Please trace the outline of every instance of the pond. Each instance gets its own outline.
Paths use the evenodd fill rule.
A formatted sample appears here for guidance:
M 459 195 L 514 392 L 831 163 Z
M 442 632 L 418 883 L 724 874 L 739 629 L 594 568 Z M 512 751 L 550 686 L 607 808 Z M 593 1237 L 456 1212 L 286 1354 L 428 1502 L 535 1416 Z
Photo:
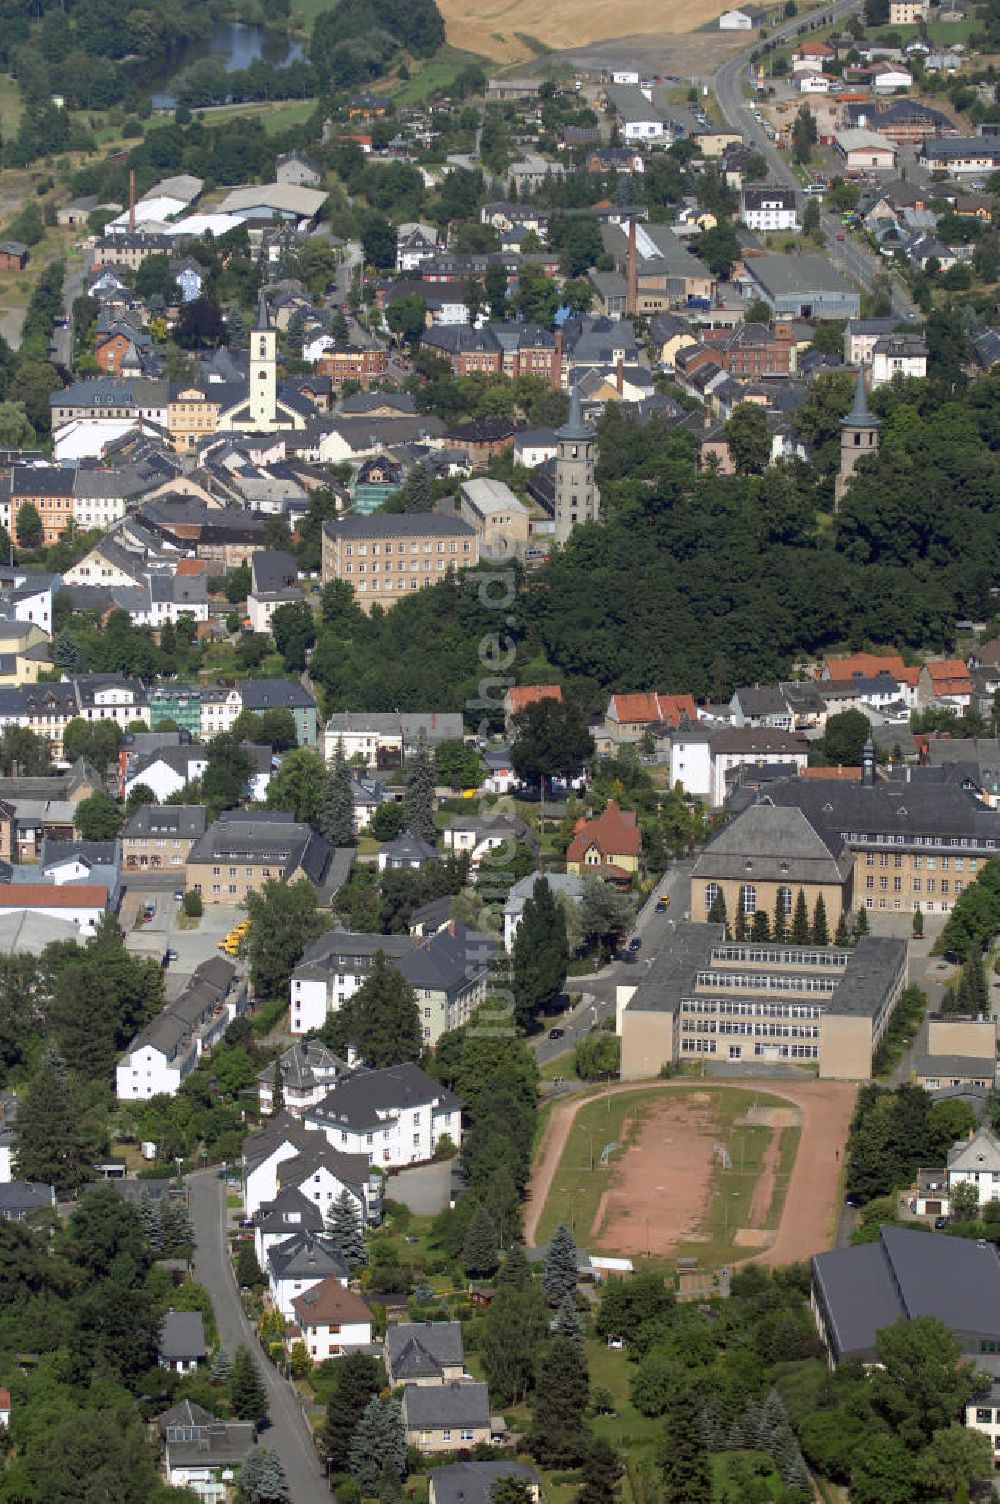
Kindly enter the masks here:
M 300 60 L 305 54 L 301 42 L 258 25 L 232 21 L 218 23 L 207 37 L 193 40 L 143 70 L 143 83 L 150 91 L 154 108 L 173 108 L 177 102 L 174 90 L 179 76 L 203 59 L 210 57 L 222 63 L 227 74 L 239 71 L 260 59 L 276 66 L 281 66 Z

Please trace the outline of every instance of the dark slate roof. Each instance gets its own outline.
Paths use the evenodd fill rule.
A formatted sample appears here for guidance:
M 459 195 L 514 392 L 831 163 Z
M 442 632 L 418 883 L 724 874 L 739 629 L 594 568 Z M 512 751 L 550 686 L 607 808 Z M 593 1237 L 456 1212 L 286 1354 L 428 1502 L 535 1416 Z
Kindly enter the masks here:
M 244 1162 L 247 1172 L 268 1159 L 285 1142 L 304 1150 L 314 1139 L 315 1135 L 309 1132 L 299 1120 L 285 1110 L 270 1119 L 261 1130 L 244 1140 L 242 1147 Z
M 338 1250 L 330 1239 L 307 1231 L 302 1231 L 291 1236 L 286 1241 L 276 1245 L 268 1251 L 268 1261 L 276 1279 L 286 1279 L 299 1277 L 320 1279 L 332 1275 L 346 1280 L 348 1270 Z
M 276 811 L 227 811 L 193 843 L 188 860 L 193 863 L 251 860 L 257 862 L 269 861 L 280 867 L 287 878 L 299 867 L 315 885 L 321 884 L 330 864 L 332 849 L 324 838 L 305 823 L 294 821 L 289 814 Z
M 505 1477 L 517 1478 L 532 1488 L 540 1488 L 540 1478 L 535 1468 L 529 1464 L 510 1461 L 491 1462 L 469 1461 L 429 1470 L 429 1478 L 434 1491 L 435 1504 L 490 1504 L 492 1490 L 496 1481 Z
M 409 1429 L 467 1428 L 472 1429 L 489 1428 L 490 1412 L 488 1386 L 484 1383 L 454 1382 L 443 1385 L 426 1385 L 410 1384 L 404 1389 L 403 1408 L 404 1419 Z
M 461 1326 L 457 1321 L 430 1322 L 406 1322 L 390 1325 L 386 1333 L 386 1351 L 394 1382 L 441 1374 L 444 1367 L 451 1367 L 464 1364 L 464 1350 Z
M 281 678 L 240 680 L 238 686 L 244 709 L 259 713 L 274 708 L 314 708 L 316 702 L 312 695 L 297 681 Z
M 166 1313 L 163 1319 L 159 1344 L 159 1357 L 170 1360 L 191 1360 L 205 1357 L 206 1344 L 203 1315 L 200 1311 L 178 1311 L 170 1309 Z
M 847 833 L 852 844 L 864 835 L 870 840 L 877 834 L 901 835 L 900 846 L 924 837 L 971 839 L 977 844 L 1000 842 L 1000 812 L 989 810 L 955 783 L 929 784 L 922 781 L 880 780 L 873 786 L 834 780 L 791 779 L 771 786 L 764 797 L 771 804 L 800 807 L 815 827 Z
M 188 837 L 193 840 L 202 835 L 206 829 L 207 812 L 204 806 L 160 805 L 152 804 L 136 807 L 122 831 L 124 839 L 160 835 L 176 838 Z
M 323 1133 L 309 1132 L 305 1143 L 298 1154 L 283 1161 L 277 1168 L 277 1179 L 279 1186 L 300 1186 L 323 1168 L 344 1185 L 360 1192 L 373 1174 L 366 1154 L 343 1154 L 331 1145 Z
M 376 1125 L 384 1119 L 380 1115 L 399 1113 L 409 1108 L 435 1102 L 441 1110 L 459 1110 L 462 1104 L 457 1097 L 414 1064 L 402 1064 L 380 1070 L 360 1071 L 335 1087 L 321 1103 L 307 1110 L 305 1118 L 321 1127 L 329 1123 L 346 1123 L 356 1128 Z
M 266 1234 L 283 1234 L 286 1238 L 299 1230 L 322 1234 L 324 1226 L 323 1213 L 317 1204 L 309 1200 L 294 1184 L 289 1184 L 280 1189 L 274 1200 L 261 1205 L 254 1217 L 255 1224 Z
M 718 832 L 704 849 L 694 868 L 694 877 L 728 877 L 745 881 L 823 882 L 837 885 L 845 881 L 853 866 L 854 859 L 841 836 L 822 826 L 816 826 L 801 809 L 788 809 L 765 804 L 755 804 Z

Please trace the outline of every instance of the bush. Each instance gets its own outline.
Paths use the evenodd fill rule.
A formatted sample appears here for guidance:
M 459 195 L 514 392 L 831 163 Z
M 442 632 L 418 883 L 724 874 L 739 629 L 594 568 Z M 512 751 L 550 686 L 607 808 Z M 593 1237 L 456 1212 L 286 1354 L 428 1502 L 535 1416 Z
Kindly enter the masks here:
M 182 905 L 183 911 L 186 916 L 192 918 L 200 918 L 203 913 L 203 902 L 200 892 L 194 889 L 189 889 L 184 894 Z

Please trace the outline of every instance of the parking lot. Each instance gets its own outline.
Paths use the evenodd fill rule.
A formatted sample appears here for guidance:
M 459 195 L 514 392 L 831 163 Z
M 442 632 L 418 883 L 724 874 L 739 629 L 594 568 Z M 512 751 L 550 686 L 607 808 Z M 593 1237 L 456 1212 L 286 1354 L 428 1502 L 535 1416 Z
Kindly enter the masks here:
M 175 996 L 200 963 L 220 953 L 218 946 L 229 930 L 245 916 L 243 910 L 225 906 L 207 905 L 195 929 L 179 929 L 178 923 L 183 911 L 173 894 L 182 887 L 183 879 L 164 882 L 162 876 L 150 883 L 148 874 L 136 874 L 137 882 L 128 882 L 120 910 L 120 924 L 125 933 L 126 948 L 131 952 L 160 960 L 168 949 L 177 952 L 177 959 L 170 962 L 166 970 L 167 996 Z M 147 903 L 156 906 L 152 919 L 136 927 L 136 917 Z

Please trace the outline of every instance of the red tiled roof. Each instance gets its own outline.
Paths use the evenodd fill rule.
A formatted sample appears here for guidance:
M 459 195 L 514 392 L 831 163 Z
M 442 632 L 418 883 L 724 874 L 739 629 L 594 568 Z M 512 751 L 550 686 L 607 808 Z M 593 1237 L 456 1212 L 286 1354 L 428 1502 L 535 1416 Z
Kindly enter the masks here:
M 562 690 L 560 685 L 527 685 L 510 687 L 507 692 L 511 713 L 517 713 L 521 711 L 529 704 L 548 699 L 562 702 Z
M 206 572 L 207 568 L 207 561 L 200 559 L 185 559 L 178 560 L 176 571 L 177 576 L 196 576 Z
M 307 1291 L 293 1299 L 292 1304 L 301 1327 L 370 1323 L 372 1319 L 371 1311 L 360 1296 L 348 1288 L 343 1286 L 335 1276 L 329 1276 Z
M 651 691 L 650 692 L 615 694 L 611 699 L 613 717 L 621 724 L 644 723 L 662 723 L 677 728 L 685 716 L 693 723 L 697 718 L 697 712 L 693 696 L 689 694 L 670 695 Z
M 875 653 L 859 652 L 840 658 L 828 658 L 825 662 L 824 668 L 829 678 L 839 681 L 848 680 L 855 677 L 871 678 L 883 672 L 909 683 L 901 655 L 892 651 L 884 655 Z
M 24 908 L 33 909 L 49 908 L 106 907 L 108 898 L 107 888 L 100 884 L 59 885 L 42 883 L 12 883 L 0 886 L 0 909 Z
M 840 766 L 830 767 L 807 767 L 801 770 L 801 776 L 816 779 L 830 779 L 844 781 L 861 781 L 862 771 L 860 767 Z
M 971 677 L 967 665 L 960 659 L 929 662 L 926 666 L 933 687 L 939 692 L 971 692 Z
M 595 819 L 583 822 L 579 825 L 566 853 L 566 862 L 582 862 L 587 851 L 595 845 L 607 862 L 618 856 L 639 856 L 641 839 L 635 812 L 621 810 L 615 801 L 609 801 L 605 811 Z

